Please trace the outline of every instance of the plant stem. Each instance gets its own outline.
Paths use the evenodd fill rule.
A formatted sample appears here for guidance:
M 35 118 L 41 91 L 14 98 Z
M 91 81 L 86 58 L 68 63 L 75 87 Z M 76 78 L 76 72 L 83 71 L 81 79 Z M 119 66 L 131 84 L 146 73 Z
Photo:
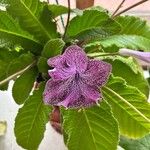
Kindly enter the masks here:
M 63 38 L 64 39 L 65 39 L 68 27 L 70 18 L 71 8 L 70 4 L 70 0 L 68 0 L 68 14 L 67 21 L 64 33 Z
M 12 79 L 18 76 L 19 75 L 23 74 L 24 72 L 30 69 L 30 68 L 34 66 L 36 61 L 33 62 L 23 69 L 13 74 L 5 79 L 1 81 L 0 80 L 0 85 L 2 85 L 8 82 Z
M 119 53 L 117 52 L 115 53 L 107 53 L 99 55 L 93 56 L 88 56 L 91 58 L 99 57 L 104 56 L 110 56 L 119 55 Z M 89 55 L 90 55 L 90 54 L 89 53 Z
M 115 15 L 114 14 L 113 18 L 118 16 L 125 12 L 126 12 L 131 9 L 135 7 L 144 3 L 145 2 L 150 1 L 148 0 L 142 0 L 132 5 L 125 9 L 121 11 Z
M 118 6 L 114 12 L 111 17 L 113 18 L 118 11 L 122 6 L 125 1 L 126 0 L 122 0 L 120 4 Z

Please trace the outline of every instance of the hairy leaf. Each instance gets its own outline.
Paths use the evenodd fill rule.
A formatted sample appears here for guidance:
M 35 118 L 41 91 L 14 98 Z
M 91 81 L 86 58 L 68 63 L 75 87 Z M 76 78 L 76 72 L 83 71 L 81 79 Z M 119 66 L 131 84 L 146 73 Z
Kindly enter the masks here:
M 104 101 L 99 104 L 102 106 L 94 106 L 90 108 L 79 110 L 81 111 L 73 110 L 68 110 L 64 112 L 64 129 L 65 131 L 68 135 L 67 145 L 69 149 L 70 150 L 85 150 L 83 149 L 89 150 L 93 150 L 91 149 L 98 150 L 116 150 L 118 142 L 118 130 L 117 123 L 113 116 L 112 115 L 109 105 L 103 100 Z
M 50 39 L 56 36 L 56 26 L 54 22 L 52 22 L 52 19 L 48 13 L 46 13 L 47 11 L 46 12 L 47 7 L 43 5 L 40 4 L 42 3 L 38 1 L 40 0 L 27 0 L 29 1 L 23 0 L 11 0 L 9 1 L 10 5 L 7 9 L 9 13 L 18 18 L 22 27 L 33 35 L 40 41 L 43 43 L 41 44 L 43 44 Z
M 38 72 L 37 73 L 37 69 L 38 68 L 34 67 L 30 69 L 24 73 L 19 77 L 15 80 L 15 82 L 13 86 L 12 92 L 13 96 L 14 99 L 17 104 L 23 104 L 27 98 L 28 98 L 31 91 L 33 87 L 36 77 Z
M 95 9 L 91 10 L 86 10 L 84 11 L 82 16 L 77 16 L 72 19 L 69 24 L 68 30 L 67 31 L 67 35 L 70 37 L 74 37 L 79 36 L 80 33 L 83 36 L 82 34 L 84 33 L 85 35 L 86 31 L 85 33 L 86 29 L 89 33 L 89 31 L 93 32 L 92 31 L 91 29 L 96 28 L 100 30 L 105 30 L 104 31 L 109 33 L 112 34 L 113 32 L 120 31 L 120 27 L 118 23 L 109 18 L 109 15 L 107 13 L 99 11 Z
M 41 85 L 39 89 L 40 90 L 35 91 L 32 96 L 29 97 L 22 108 L 20 108 L 15 121 L 15 134 L 17 142 L 19 145 L 26 149 L 33 150 L 38 149 L 38 147 L 44 135 L 45 130 L 45 126 L 48 121 L 51 108 L 43 104 L 42 95 L 44 89 L 44 85 Z
M 121 136 L 119 145 L 125 149 L 126 150 L 135 150 L 133 149 L 140 150 L 149 150 L 150 148 L 150 134 L 148 135 L 147 135 L 144 137 L 140 139 L 135 140 L 126 138 L 126 137 Z
M 56 17 L 61 15 L 64 14 L 68 13 L 68 8 L 66 7 L 65 6 L 52 4 L 53 5 L 48 5 L 48 8 L 52 14 L 53 17 Z
M 122 79 L 118 77 L 114 78 L 114 77 L 110 79 L 110 80 L 106 87 L 103 88 L 103 95 L 104 97 L 109 103 L 112 107 L 112 110 L 119 123 L 120 130 L 123 135 L 133 138 L 137 138 L 142 137 L 150 132 L 150 104 L 146 101 L 146 97 L 136 88 L 131 86 L 126 85 L 125 81 Z
M 14 51 L 0 50 L 0 86 L 4 86 L 3 85 L 8 83 L 9 81 L 10 80 L 11 80 L 17 77 L 18 73 L 24 70 L 25 69 L 29 69 L 34 63 L 35 62 L 34 57 L 31 53 L 24 54 L 20 54 L 20 53 Z
M 24 48 L 28 50 L 30 50 L 34 52 L 40 50 L 41 48 L 41 44 L 34 39 L 33 37 L 22 30 L 17 22 L 9 15 L 8 15 L 6 11 L 0 11 L 0 47 L 8 47 L 16 45 L 20 45 Z

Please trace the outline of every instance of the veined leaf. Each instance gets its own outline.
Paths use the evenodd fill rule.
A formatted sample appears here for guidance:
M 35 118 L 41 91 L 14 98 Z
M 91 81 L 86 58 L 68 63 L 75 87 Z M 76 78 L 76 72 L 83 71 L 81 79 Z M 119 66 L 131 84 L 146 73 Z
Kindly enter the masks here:
M 11 80 L 15 78 L 22 73 L 27 70 L 35 64 L 35 60 L 34 56 L 30 53 L 26 54 L 21 54 L 14 51 L 11 52 L 11 51 L 0 50 L 0 59 L 1 57 L 0 62 L 0 86 L 4 86 L 3 85 L 8 83 L 10 79 Z
M 120 31 L 120 27 L 118 23 L 110 19 L 108 14 L 107 13 L 96 10 L 92 9 L 94 10 L 86 10 L 84 11 L 82 16 L 77 16 L 72 19 L 69 24 L 68 30 L 67 31 L 67 35 L 70 37 L 75 37 L 81 33 L 83 34 L 87 29 L 88 31 L 88 32 L 93 28 L 98 28 L 107 32 L 111 34 L 115 31 Z
M 111 63 L 112 67 L 112 72 L 114 75 L 115 76 L 119 76 L 126 80 L 126 81 L 128 84 L 129 85 L 136 87 L 144 94 L 148 97 L 149 95 L 149 87 L 148 83 L 144 77 L 143 72 L 141 72 L 141 71 L 137 66 L 138 72 L 136 73 L 134 73 L 131 68 L 126 62 L 125 64 L 122 60 L 118 60 L 104 59 L 108 62 Z M 120 68 L 122 69 L 117 69 Z
M 53 39 L 51 40 L 50 40 L 46 43 L 42 52 L 42 56 L 48 58 L 53 57 L 57 55 L 61 54 L 61 52 L 65 44 L 65 42 L 61 39 Z
M 121 136 L 120 140 L 119 145 L 125 149 L 126 150 L 135 150 L 133 149 L 140 150 L 149 150 L 150 148 L 150 134 L 148 135 L 147 135 L 144 137 L 140 139 L 135 140 L 126 138 L 126 137 Z
M 124 35 L 115 35 L 108 37 L 105 39 L 101 41 L 95 42 L 95 44 L 100 44 L 105 48 L 110 47 L 114 45 L 115 45 L 120 48 L 123 48 L 126 47 L 124 48 L 137 49 L 146 51 L 150 51 L 150 39 L 148 39 L 144 37 L 135 35 L 128 35 L 122 34 Z
M 0 11 L 0 47 L 7 47 L 16 45 L 20 45 L 24 48 L 33 51 L 31 52 L 35 52 L 41 49 L 41 44 L 34 39 L 33 37 L 22 30 L 17 22 L 9 15 L 8 15 L 6 11 Z
M 23 0 L 11 0 L 9 1 L 10 5 L 7 9 L 9 13 L 18 18 L 19 18 L 20 23 L 23 28 L 28 31 L 32 34 L 38 39 L 43 43 L 41 44 L 43 44 L 54 36 L 56 36 L 56 25 L 52 21 L 49 14 L 46 14 L 45 13 L 46 6 L 40 4 L 39 0 L 27 0 L 29 1 Z M 44 13 L 46 16 L 46 17 L 44 17 Z M 50 23 L 46 23 L 46 21 L 48 22 Z M 47 16 L 48 16 L 50 17 L 47 18 Z M 41 15 L 42 13 L 42 17 Z M 49 32 L 50 31 L 52 32 Z
M 145 20 L 143 20 L 140 18 L 133 16 L 120 16 L 116 18 L 116 21 L 119 22 L 122 27 L 122 29 L 120 33 L 121 34 L 133 35 L 137 35 L 142 36 L 150 40 L 150 27 Z
M 90 108 L 79 110 L 81 111 L 73 110 L 69 110 L 65 111 L 63 115 L 64 119 L 64 129 L 65 131 L 68 135 L 67 145 L 69 149 L 70 150 L 101 150 L 116 150 L 118 142 L 118 130 L 117 123 L 113 116 L 112 115 L 110 108 L 110 106 L 103 100 L 104 101 L 99 104 L 102 106 L 94 106 Z
M 39 90 L 35 91 L 32 96 L 29 97 L 22 108 L 20 108 L 15 121 L 15 134 L 17 142 L 19 145 L 26 149 L 33 150 L 38 149 L 38 147 L 44 135 L 45 130 L 45 126 L 48 121 L 49 117 L 49 112 L 50 114 L 51 109 L 49 106 L 45 106 L 43 103 L 43 96 L 42 96 L 44 88 L 44 85 L 40 85 L 40 86 Z
M 108 84 L 107 83 L 107 87 L 103 87 L 103 95 L 104 97 L 109 103 L 112 107 L 112 110 L 117 120 L 118 120 L 121 133 L 122 134 L 131 138 L 137 138 L 142 137 L 150 132 L 150 104 L 146 101 L 146 97 L 136 88 L 131 86 L 126 85 L 124 80 L 121 78 L 116 78 L 111 78 Z
M 115 19 L 122 27 L 122 30 L 114 35 L 102 40 L 97 43 L 101 44 L 104 48 L 113 46 L 114 45 L 115 45 L 120 48 L 124 48 L 122 47 L 133 49 L 137 49 L 146 51 L 150 51 L 150 25 L 149 27 L 146 23 L 146 21 L 144 21 L 139 18 L 131 16 L 120 16 Z
M 65 6 L 52 4 L 53 5 L 48 5 L 48 8 L 52 14 L 52 15 L 54 18 L 63 14 L 69 13 L 68 12 L 68 8 L 66 7 Z
M 45 45 L 43 50 L 41 54 L 42 56 L 39 58 L 38 63 L 38 68 L 40 72 L 46 72 L 47 74 L 49 67 L 47 63 L 47 60 L 51 57 L 53 57 L 57 55 L 61 54 L 62 50 L 65 45 L 65 42 L 61 39 L 57 38 L 59 39 L 53 39 L 48 41 Z
M 112 64 L 112 72 L 115 76 L 119 76 L 126 80 L 126 81 L 128 84 L 138 88 L 140 91 L 148 97 L 149 95 L 149 89 L 148 82 L 146 80 L 143 75 L 143 70 L 141 68 L 137 63 L 132 57 L 127 58 L 119 56 L 107 56 L 107 53 L 93 52 L 95 53 L 89 53 L 88 56 L 93 57 L 97 59 L 104 60 Z M 117 69 L 120 68 L 122 69 Z
M 37 74 L 38 74 L 37 69 L 36 67 L 33 67 L 27 71 L 21 75 L 21 76 L 16 79 L 14 84 L 13 87 L 12 91 L 13 97 L 16 103 L 19 104 L 23 104 L 27 98 L 28 98 L 31 91 L 33 87 Z

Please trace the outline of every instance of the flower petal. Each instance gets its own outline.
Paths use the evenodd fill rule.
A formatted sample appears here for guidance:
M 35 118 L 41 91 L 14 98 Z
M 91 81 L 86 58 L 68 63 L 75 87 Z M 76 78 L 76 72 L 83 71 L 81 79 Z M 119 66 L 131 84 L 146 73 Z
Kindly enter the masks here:
M 105 84 L 106 83 L 111 71 L 111 65 L 103 61 L 97 60 L 90 60 L 88 63 L 87 69 L 84 74 L 82 74 L 81 78 L 82 78 L 84 82 L 90 85 L 101 86 Z
M 60 55 L 58 56 L 56 56 L 48 59 L 47 64 L 52 67 L 55 67 L 61 65 L 60 63 L 62 62 L 62 56 Z
M 91 86 L 84 83 L 80 83 L 80 88 L 83 96 L 89 99 L 93 99 L 91 100 L 96 101 L 101 98 L 100 91 L 98 88 L 99 87 L 93 86 Z
M 67 108 L 68 107 L 70 103 L 72 103 L 80 98 L 81 94 L 80 90 L 78 85 L 74 82 L 72 85 L 71 89 L 70 87 L 70 92 L 69 93 L 66 97 L 62 102 L 58 103 L 59 107 L 61 105 Z
M 69 103 L 68 108 L 77 108 L 90 107 L 96 104 L 98 101 L 96 102 L 91 99 L 89 99 L 85 97 L 82 95 L 81 96 L 81 97 L 75 101 L 71 103 Z M 99 100 L 101 100 L 100 98 Z
M 51 79 L 47 81 L 43 95 L 44 101 L 46 104 L 55 105 L 61 101 L 63 101 L 65 96 L 68 95 L 70 87 L 72 82 L 71 80 L 59 81 L 54 81 Z
M 119 50 L 119 54 L 125 56 L 132 56 L 139 59 L 144 61 L 148 63 L 150 63 L 150 52 L 141 52 L 134 50 L 122 48 L 122 49 Z
M 76 70 L 80 73 L 84 72 L 85 71 L 87 67 L 88 59 L 85 52 L 79 47 L 77 45 L 73 45 L 69 47 L 68 47 L 64 53 L 63 56 L 66 60 L 68 65 L 71 66 L 77 67 L 76 68 Z

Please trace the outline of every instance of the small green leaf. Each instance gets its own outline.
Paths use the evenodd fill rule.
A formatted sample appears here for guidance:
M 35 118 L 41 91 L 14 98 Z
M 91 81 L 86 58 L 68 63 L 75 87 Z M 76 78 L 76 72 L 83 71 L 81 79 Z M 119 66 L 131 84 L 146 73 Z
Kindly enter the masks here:
M 25 103 L 23 107 L 19 109 L 19 111 L 15 120 L 15 134 L 17 142 L 17 143 L 25 149 L 34 150 L 38 149 L 38 147 L 40 143 L 44 136 L 45 128 L 47 121 L 48 123 L 49 118 L 49 114 L 51 110 L 52 109 L 48 106 L 45 106 L 43 103 L 43 96 L 42 96 L 44 88 L 44 85 L 42 84 L 39 89 L 40 90 L 34 91 L 33 95 L 28 98 Z
M 48 58 L 61 54 L 61 52 L 65 44 L 65 42 L 61 39 L 51 39 L 53 40 L 49 40 L 44 47 L 44 48 L 42 52 L 42 56 Z
M 116 121 L 112 115 L 109 105 L 103 100 L 104 101 L 99 104 L 102 106 L 94 106 L 90 108 L 84 109 L 79 110 L 81 111 L 73 110 L 69 110 L 65 111 L 63 115 L 64 119 L 64 129 L 65 131 L 68 135 L 67 146 L 69 150 L 111 150 L 116 150 L 118 143 L 118 126 Z
M 34 67 L 30 69 L 24 73 L 18 78 L 16 79 L 14 84 L 13 87 L 12 91 L 13 97 L 16 103 L 19 104 L 23 104 L 27 98 L 28 98 L 31 91 L 33 87 L 36 77 L 38 72 L 37 73 L 37 68 Z
M 125 81 L 121 78 L 117 77 L 110 78 L 110 80 L 107 85 L 107 87 L 103 87 L 103 95 L 104 97 L 109 103 L 112 107 L 112 110 L 115 117 L 118 120 L 121 133 L 122 134 L 131 138 L 137 138 L 142 137 L 150 132 L 150 104 L 146 101 L 146 97 L 136 88 L 131 86 L 126 85 Z
M 148 135 L 147 135 L 144 137 L 140 139 L 135 140 L 126 138 L 126 137 L 121 136 L 119 145 L 125 149 L 126 150 L 135 150 L 133 149 L 138 150 L 149 150 L 150 148 L 150 134 Z
M 47 58 L 44 57 L 40 57 L 37 64 L 39 72 L 48 73 L 49 67 L 47 63 Z
M 68 8 L 66 7 L 65 6 L 52 4 L 53 5 L 48 5 L 48 8 L 52 14 L 52 15 L 54 18 L 63 14 L 68 13 Z

